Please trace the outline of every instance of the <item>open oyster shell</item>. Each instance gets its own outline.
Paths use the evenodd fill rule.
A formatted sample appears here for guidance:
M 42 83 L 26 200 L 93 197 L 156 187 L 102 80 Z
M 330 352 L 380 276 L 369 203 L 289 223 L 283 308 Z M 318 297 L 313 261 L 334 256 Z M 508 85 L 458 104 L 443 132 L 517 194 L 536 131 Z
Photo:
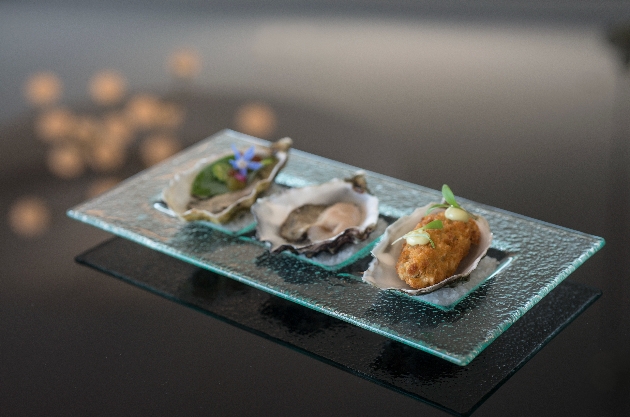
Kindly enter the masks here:
M 191 187 L 197 175 L 208 165 L 231 154 L 230 152 L 210 156 L 201 160 L 190 170 L 176 174 L 162 193 L 162 199 L 171 211 L 181 218 L 188 221 L 201 220 L 206 220 L 219 224 L 228 222 L 239 210 L 249 208 L 256 200 L 259 194 L 268 189 L 276 176 L 286 163 L 288 158 L 288 151 L 292 144 L 292 140 L 288 137 L 279 140 L 268 147 L 255 146 L 256 155 L 264 157 L 273 155 L 279 160 L 267 177 L 254 182 L 243 189 L 212 197 L 201 201 L 205 202 L 195 207 L 189 206 L 194 199 L 191 193 Z
M 434 285 L 420 289 L 415 289 L 399 278 L 395 267 L 403 246 L 403 239 L 392 245 L 394 241 L 413 229 L 425 215 L 432 203 L 417 209 L 409 215 L 400 218 L 388 227 L 377 245 L 373 248 L 372 253 L 374 257 L 368 269 L 364 272 L 363 281 L 382 289 L 396 289 L 411 295 L 417 295 L 430 293 L 444 286 L 455 282 L 469 275 L 477 266 L 489 248 L 493 237 L 487 220 L 481 216 L 477 216 L 476 220 L 471 219 L 468 221 L 476 221 L 480 231 L 480 241 L 478 245 L 471 246 L 470 252 L 461 262 L 455 274 Z M 440 210 L 436 210 L 431 212 L 439 214 Z
M 279 194 L 259 199 L 252 207 L 252 212 L 257 221 L 257 239 L 271 243 L 271 252 L 279 252 L 287 250 L 308 256 L 312 256 L 321 251 L 325 250 L 333 254 L 344 244 L 350 242 L 357 242 L 366 238 L 376 226 L 379 214 L 377 197 L 368 193 L 364 177 L 361 173 L 349 180 L 335 179 L 320 185 L 291 189 Z M 351 203 L 359 207 L 362 219 L 358 226 L 346 228 L 334 236 L 325 239 L 312 241 L 308 239 L 299 243 L 287 240 L 282 234 L 281 230 L 289 216 L 295 209 L 309 205 L 330 206 L 336 203 Z

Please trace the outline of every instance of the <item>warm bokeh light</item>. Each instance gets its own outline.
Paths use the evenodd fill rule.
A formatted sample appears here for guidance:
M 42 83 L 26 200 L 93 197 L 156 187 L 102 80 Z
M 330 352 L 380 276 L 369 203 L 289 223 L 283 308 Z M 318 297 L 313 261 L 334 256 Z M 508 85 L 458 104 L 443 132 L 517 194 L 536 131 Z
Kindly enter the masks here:
M 62 108 L 55 108 L 46 111 L 37 117 L 35 129 L 37 134 L 40 139 L 46 142 L 57 142 L 68 138 L 74 126 L 74 116 L 69 110 Z
M 103 119 L 103 123 L 101 137 L 102 140 L 108 143 L 114 143 L 120 145 L 128 144 L 134 137 L 134 132 L 133 128 L 123 113 L 113 113 L 106 115 Z
M 90 162 L 91 167 L 96 171 L 103 172 L 112 171 L 122 167 L 126 158 L 126 153 L 121 147 L 114 143 L 102 143 L 95 146 L 91 149 Z
M 97 73 L 89 80 L 89 91 L 92 98 L 97 104 L 104 105 L 111 105 L 120 102 L 124 97 L 126 90 L 126 81 L 119 73 L 109 70 L 105 70 Z
M 157 121 L 160 126 L 174 129 L 179 127 L 183 123 L 184 119 L 184 111 L 181 107 L 174 104 L 168 103 L 162 103 L 159 108 L 159 113 L 160 115 L 158 121 Z
M 72 137 L 80 142 L 87 143 L 94 141 L 97 138 L 100 127 L 99 121 L 97 118 L 88 116 L 79 116 L 81 117 L 76 117 L 74 127 L 71 132 Z
M 55 175 L 61 178 L 66 179 L 76 178 L 82 174 L 85 168 L 85 164 L 80 151 L 75 146 L 62 146 L 60 147 L 55 147 L 50 150 L 47 157 L 47 165 L 50 171 Z
M 235 123 L 238 131 L 259 137 L 268 137 L 274 132 L 277 123 L 275 113 L 271 107 L 263 103 L 249 103 L 240 107 L 237 111 L 235 117 Z
M 83 113 L 76 113 L 64 107 L 50 105 L 60 97 L 62 86 L 58 78 L 53 73 L 41 73 L 33 75 L 25 85 L 27 96 L 32 103 L 42 105 L 35 119 L 35 132 L 38 138 L 49 145 L 46 164 L 52 174 L 63 179 L 78 178 L 88 170 L 100 173 L 113 173 L 121 169 L 129 160 L 129 153 L 136 149 L 135 142 L 144 137 L 138 145 L 139 157 L 145 166 L 151 166 L 171 156 L 182 149 L 175 132 L 185 120 L 185 109 L 180 105 L 163 99 L 155 94 L 141 93 L 126 97 L 126 79 L 116 71 L 106 69 L 96 72 L 89 82 L 89 94 L 98 107 Z M 173 71 L 183 78 L 198 73 L 200 67 L 198 55 L 191 51 L 180 51 L 172 56 Z M 89 196 L 97 195 L 115 184 L 120 180 L 109 177 L 96 181 L 87 192 Z
M 28 238 L 35 237 L 44 233 L 50 227 L 51 216 L 49 208 L 45 201 L 40 198 L 32 196 L 20 198 L 13 203 L 9 211 L 8 220 L 11 230 L 17 235 Z
M 86 196 L 88 198 L 92 198 L 105 192 L 112 188 L 119 183 L 119 179 L 114 177 L 107 177 L 105 178 L 101 178 L 94 181 L 90 186 L 87 191 Z
M 169 60 L 169 71 L 176 77 L 182 79 L 191 79 L 198 75 L 201 69 L 201 60 L 198 53 L 189 49 L 183 49 L 173 53 Z
M 147 129 L 153 127 L 160 116 L 160 103 L 157 97 L 149 94 L 138 94 L 130 99 L 126 107 L 126 113 L 131 123 L 139 128 Z
M 28 78 L 25 84 L 25 91 L 24 93 L 27 100 L 32 104 L 39 106 L 55 103 L 60 98 L 62 91 L 62 84 L 59 78 L 54 73 L 48 72 L 42 72 L 33 75 Z
M 158 134 L 149 137 L 142 142 L 140 146 L 140 156 L 143 162 L 147 166 L 151 166 L 158 163 L 174 154 L 180 150 L 180 144 L 174 137 L 162 134 Z

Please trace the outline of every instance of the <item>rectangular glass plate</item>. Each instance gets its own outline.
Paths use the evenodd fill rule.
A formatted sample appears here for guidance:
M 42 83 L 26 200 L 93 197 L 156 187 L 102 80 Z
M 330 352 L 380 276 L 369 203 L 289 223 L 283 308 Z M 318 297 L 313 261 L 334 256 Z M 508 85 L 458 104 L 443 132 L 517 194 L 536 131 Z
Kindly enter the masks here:
M 191 167 L 198 159 L 227 150 L 232 143 L 241 147 L 268 142 L 227 130 L 211 137 L 165 161 L 130 178 L 108 192 L 69 210 L 69 216 L 190 263 L 223 275 L 427 352 L 459 365 L 467 365 L 486 347 L 603 245 L 603 239 L 462 199 L 467 208 L 486 217 L 494 233 L 493 248 L 514 255 L 512 262 L 480 286 L 451 310 L 444 311 L 397 292 L 379 290 L 346 273 L 330 271 L 291 256 L 269 254 L 264 247 L 249 240 L 226 234 L 200 223 L 185 223 L 153 208 L 155 200 L 174 174 Z M 371 192 L 379 198 L 381 215 L 394 218 L 408 214 L 418 207 L 441 198 L 440 192 L 366 171 L 366 176 Z M 292 149 L 288 164 L 276 180 L 279 184 L 295 187 L 318 184 L 334 178 L 347 178 L 356 172 L 357 168 Z

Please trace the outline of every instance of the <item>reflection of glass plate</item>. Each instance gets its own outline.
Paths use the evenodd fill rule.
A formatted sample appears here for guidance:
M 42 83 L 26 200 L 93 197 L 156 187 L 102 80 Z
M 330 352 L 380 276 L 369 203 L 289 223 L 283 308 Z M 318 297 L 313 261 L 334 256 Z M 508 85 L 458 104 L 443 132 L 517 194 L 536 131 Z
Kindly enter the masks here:
M 382 291 L 362 282 L 360 278 L 342 271 L 336 273 L 286 254 L 272 255 L 259 244 L 214 230 L 201 223 L 185 223 L 154 209 L 152 198 L 162 190 L 172 176 L 195 160 L 212 153 L 229 148 L 231 143 L 244 146 L 263 142 L 257 139 L 230 131 L 224 131 L 129 179 L 110 191 L 69 211 L 70 216 L 206 269 L 211 270 L 433 354 L 460 365 L 466 365 L 488 345 L 604 244 L 603 239 L 461 199 L 471 209 L 487 218 L 494 234 L 493 249 L 515 255 L 500 272 L 484 282 L 450 311 L 441 310 L 394 291 Z M 366 176 L 370 189 L 380 199 L 380 211 L 383 216 L 396 218 L 439 198 L 439 192 L 369 172 Z M 288 164 L 277 178 L 278 183 L 287 186 L 303 186 L 351 176 L 358 169 L 296 150 L 291 150 Z

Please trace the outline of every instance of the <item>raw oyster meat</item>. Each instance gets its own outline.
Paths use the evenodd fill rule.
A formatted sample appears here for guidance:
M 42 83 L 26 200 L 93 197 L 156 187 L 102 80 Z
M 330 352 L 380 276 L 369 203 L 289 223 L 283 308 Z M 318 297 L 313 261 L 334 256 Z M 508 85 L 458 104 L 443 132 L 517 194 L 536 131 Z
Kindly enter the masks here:
M 257 221 L 257 239 L 271 243 L 271 252 L 280 252 L 286 250 L 305 255 L 310 257 L 321 251 L 336 252 L 344 243 L 355 242 L 365 239 L 376 226 L 378 219 L 378 199 L 367 191 L 364 174 L 360 173 L 348 180 L 334 179 L 324 184 L 293 189 L 268 197 L 259 199 L 252 207 L 252 211 Z

